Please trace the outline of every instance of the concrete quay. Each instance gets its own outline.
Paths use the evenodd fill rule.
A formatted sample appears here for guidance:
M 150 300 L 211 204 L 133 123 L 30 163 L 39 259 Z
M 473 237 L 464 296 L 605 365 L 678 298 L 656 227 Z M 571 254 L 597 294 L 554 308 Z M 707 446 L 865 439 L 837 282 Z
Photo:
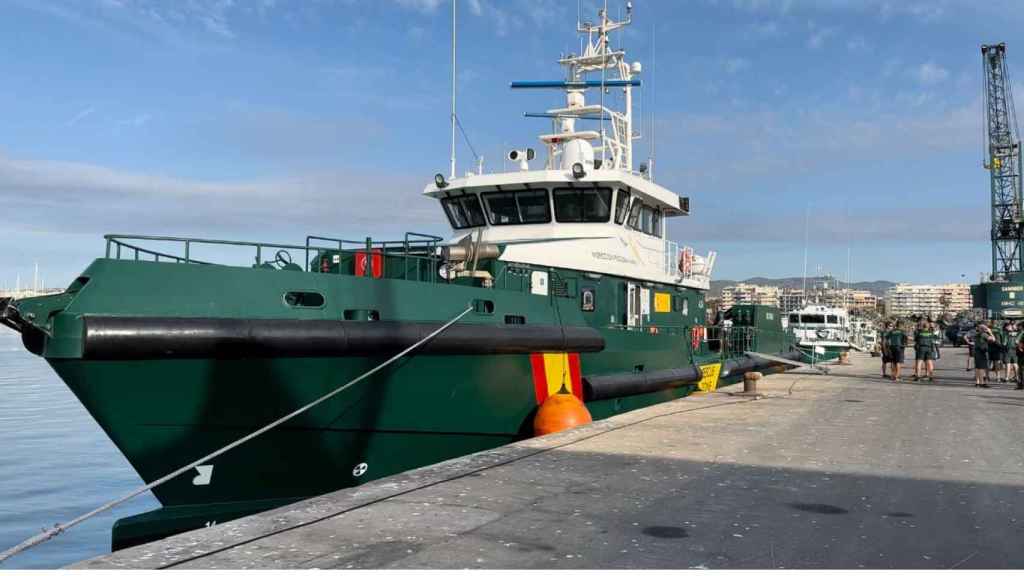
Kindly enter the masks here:
M 851 366 L 833 367 L 828 375 L 802 370 L 765 377 L 759 385 L 763 400 L 734 396 L 741 385 L 640 410 L 563 433 L 530 440 L 423 468 L 227 523 L 75 564 L 74 568 L 107 569 L 140 568 L 238 569 L 356 568 L 1022 568 L 1024 558 L 1024 393 L 995 382 L 991 389 L 975 389 L 962 349 L 944 348 L 934 383 L 892 382 L 880 379 L 880 359 L 854 354 Z

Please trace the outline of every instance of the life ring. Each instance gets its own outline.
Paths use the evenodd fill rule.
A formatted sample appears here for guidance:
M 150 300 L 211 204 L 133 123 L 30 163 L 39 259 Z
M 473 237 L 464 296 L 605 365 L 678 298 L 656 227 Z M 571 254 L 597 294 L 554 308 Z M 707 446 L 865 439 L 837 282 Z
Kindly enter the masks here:
M 703 334 L 704 330 L 702 325 L 694 325 L 691 330 L 691 346 L 693 351 L 698 350 L 700 343 L 703 339 Z
M 685 276 L 689 276 L 692 271 L 693 259 L 693 255 L 692 251 L 688 249 L 683 249 L 680 253 L 678 265 L 679 272 Z
M 823 339 L 828 337 L 829 333 L 826 329 L 821 329 L 817 330 L 816 334 L 818 337 Z

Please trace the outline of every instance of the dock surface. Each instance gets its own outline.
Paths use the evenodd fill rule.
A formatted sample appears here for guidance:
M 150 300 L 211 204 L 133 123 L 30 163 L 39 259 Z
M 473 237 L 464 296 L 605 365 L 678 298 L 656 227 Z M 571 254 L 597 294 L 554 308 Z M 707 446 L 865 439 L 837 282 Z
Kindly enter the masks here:
M 72 567 L 98 569 L 145 568 L 727 568 L 1022 568 L 1024 562 L 1024 393 L 998 381 L 989 389 L 973 388 L 973 373 L 965 371 L 966 349 L 943 348 L 935 383 L 891 382 L 880 379 L 880 360 L 864 354 L 824 375 L 805 370 L 769 376 L 760 382 L 761 400 L 729 395 L 737 386 L 628 413 L 564 433 L 538 438 L 423 468 L 231 522 L 79 563 Z M 913 373 L 910 350 L 904 374 Z

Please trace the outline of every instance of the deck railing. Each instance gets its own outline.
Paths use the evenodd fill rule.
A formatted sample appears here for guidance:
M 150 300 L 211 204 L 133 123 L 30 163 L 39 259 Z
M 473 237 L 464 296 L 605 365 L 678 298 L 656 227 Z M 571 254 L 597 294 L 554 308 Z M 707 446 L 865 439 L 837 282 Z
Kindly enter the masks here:
M 766 330 L 750 326 L 707 326 L 705 330 L 705 336 L 700 348 L 707 353 L 718 353 L 724 358 L 740 357 L 748 351 L 775 353 L 787 352 L 794 347 L 796 343 L 791 331 Z M 774 349 L 768 350 L 769 345 Z
M 312 266 L 314 256 L 334 249 L 336 254 L 354 255 L 361 252 L 381 255 L 381 266 L 385 269 L 390 264 L 402 264 L 404 269 L 400 276 L 409 279 L 410 271 L 415 271 L 415 279 L 436 281 L 436 266 L 440 259 L 436 252 L 443 238 L 436 236 L 409 232 L 402 240 L 386 241 L 375 241 L 369 237 L 362 240 L 351 240 L 309 235 L 304 245 L 209 239 L 201 238 L 143 235 L 106 235 L 106 258 L 162 261 L 187 264 L 215 265 L 215 263 L 193 257 L 193 251 L 197 246 L 214 247 L 241 247 L 253 250 L 255 264 L 259 266 L 277 262 L 283 265 L 293 264 L 291 255 L 293 251 L 303 253 L 303 264 L 298 267 L 307 272 L 321 272 Z M 161 243 L 176 246 L 175 254 L 142 245 L 145 243 Z M 264 261 L 264 256 L 272 253 L 275 259 Z M 339 265 L 336 273 L 344 273 Z

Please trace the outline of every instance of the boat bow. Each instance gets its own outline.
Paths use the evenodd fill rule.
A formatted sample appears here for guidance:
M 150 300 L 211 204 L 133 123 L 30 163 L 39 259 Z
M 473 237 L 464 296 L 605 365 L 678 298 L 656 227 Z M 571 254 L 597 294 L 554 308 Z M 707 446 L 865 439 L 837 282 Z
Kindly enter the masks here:
M 9 297 L 0 298 L 0 323 L 16 331 L 21 332 L 24 322 L 14 304 L 14 299 Z

